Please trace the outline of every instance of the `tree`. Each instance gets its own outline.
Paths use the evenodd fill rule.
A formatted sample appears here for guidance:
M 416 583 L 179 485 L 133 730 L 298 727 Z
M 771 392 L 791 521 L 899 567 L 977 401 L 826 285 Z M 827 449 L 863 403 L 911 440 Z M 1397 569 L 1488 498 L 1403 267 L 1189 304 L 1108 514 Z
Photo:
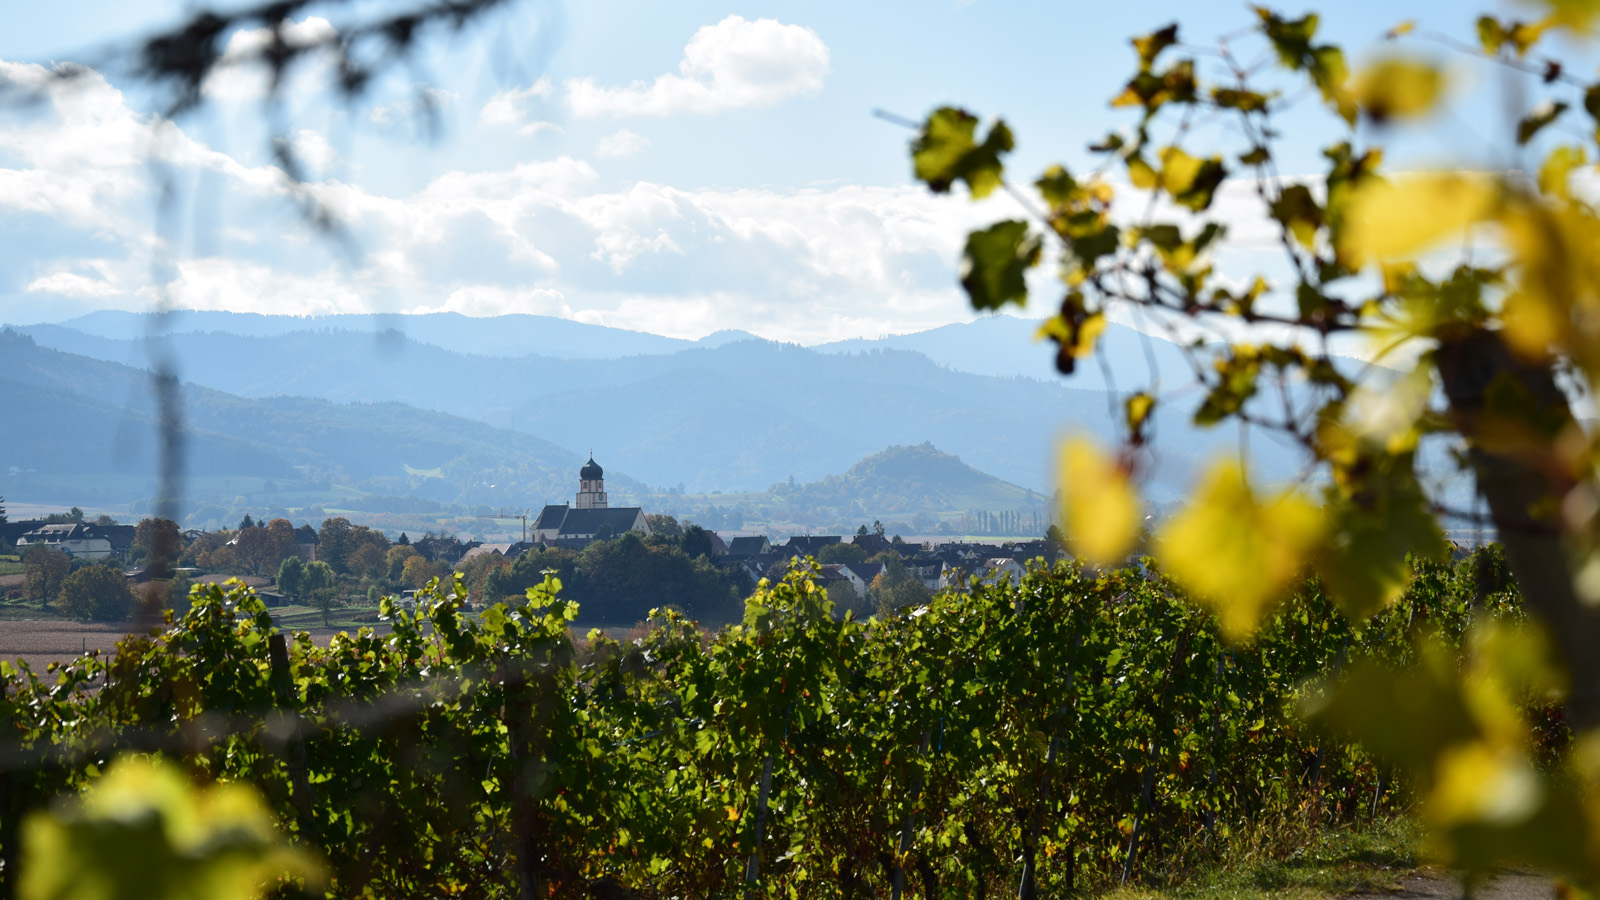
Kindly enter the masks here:
M 246 513 L 238 526 L 239 531 L 256 527 L 256 523 L 248 513 Z
M 331 622 L 331 611 L 336 593 L 337 574 L 326 562 L 318 560 L 305 565 L 300 580 L 301 593 L 308 597 L 322 614 L 324 625 L 328 626 Z
M 100 514 L 94 521 L 94 525 L 109 526 L 119 524 L 116 518 L 108 514 Z
M 82 523 L 85 515 L 81 508 L 75 506 L 65 513 L 55 513 L 47 514 L 43 519 L 44 524 L 67 524 Z
M 862 599 L 851 582 L 845 578 L 826 583 L 827 598 L 834 604 L 836 612 L 854 611 L 859 614 L 864 611 Z
M 658 534 L 665 539 L 673 542 L 680 541 L 685 531 L 675 517 L 669 515 L 655 514 L 646 514 L 646 520 L 652 534 Z
M 325 519 L 318 533 L 317 559 L 326 563 L 336 572 L 342 573 L 347 571 L 346 562 L 349 555 L 355 548 L 354 526 L 348 519 L 341 517 Z
M 401 580 L 409 586 L 415 589 L 422 589 L 433 577 L 441 577 L 443 573 L 449 571 L 445 564 L 432 562 L 419 554 L 415 554 L 406 558 L 403 564 Z
M 287 554 L 280 535 L 264 527 L 252 526 L 241 529 L 238 533 L 234 547 L 237 558 L 255 574 L 274 571 Z
M 866 562 L 869 554 L 863 546 L 853 543 L 841 543 L 825 545 L 817 552 L 816 558 L 819 563 L 828 564 L 844 564 Z
M 861 524 L 858 528 L 856 532 L 856 536 L 866 536 L 868 533 L 868 529 L 865 524 Z
M 385 555 L 386 565 L 386 576 L 389 581 L 396 582 L 401 581 L 403 577 L 404 565 L 409 558 L 419 555 L 417 551 L 407 543 L 401 543 L 391 548 Z
M 396 543 L 401 546 L 409 546 L 411 542 L 408 536 L 404 531 Z
M 710 532 L 696 524 L 689 524 L 683 531 L 679 545 L 685 555 L 692 559 L 701 557 L 710 558 L 714 552 L 714 546 Z
M 26 549 L 22 555 L 25 594 L 29 599 L 48 604 L 56 595 L 71 569 L 71 558 L 64 552 L 44 544 L 33 544 Z
M 6 510 L 4 501 L 5 499 L 3 495 L 0 495 L 0 524 L 4 524 L 8 522 Z
M 70 574 L 61 584 L 59 607 L 65 613 L 80 619 L 102 622 L 113 622 L 125 619 L 133 606 L 134 597 L 123 574 L 116 567 L 108 565 L 88 565 Z
M 163 558 L 169 561 L 178 558 L 181 536 L 177 523 L 169 519 L 155 517 L 141 520 L 136 526 L 130 554 L 136 560 L 155 560 Z M 151 577 L 157 579 L 166 577 L 167 573 L 151 571 Z
M 371 542 L 364 542 L 350 554 L 346 565 L 350 573 L 359 577 L 376 578 L 383 577 L 388 571 L 386 552 L 381 546 Z
M 1089 148 L 1105 162 L 1087 175 L 1051 165 L 1025 188 L 1005 173 L 1016 137 L 999 121 L 980 137 L 978 117 L 948 106 L 927 116 L 910 148 L 915 177 L 942 194 L 962 182 L 975 200 L 1003 188 L 1022 198 L 1031 218 L 1001 221 L 967 235 L 959 280 L 977 310 L 1025 304 L 1047 241 L 1059 252 L 1060 309 L 1042 331 L 1056 343 L 1058 371 L 1069 376 L 1094 352 L 1110 312 L 1129 309 L 1188 348 L 1198 390 L 1159 394 L 1153 382 L 1121 397 L 1122 446 L 1110 453 L 1080 438 L 1062 445 L 1065 530 L 1076 551 L 1095 562 L 1115 562 L 1136 544 L 1142 523 L 1136 489 L 1157 409 L 1183 395 L 1201 398 L 1191 417 L 1201 427 L 1232 422 L 1302 447 L 1318 491 L 1264 491 L 1238 459 L 1217 460 L 1185 508 L 1161 525 L 1153 543 L 1164 570 L 1214 611 L 1230 640 L 1246 640 L 1308 565 L 1352 622 L 1391 604 L 1414 576 L 1411 560 L 1445 554 L 1440 518 L 1493 526 L 1529 610 L 1543 622 L 1572 683 L 1564 701 L 1568 723 L 1587 740 L 1600 732 L 1600 513 L 1600 442 L 1575 419 L 1571 400 L 1600 388 L 1600 271 L 1589 262 L 1600 239 L 1600 212 L 1574 182 L 1600 142 L 1600 84 L 1581 78 L 1577 59 L 1560 59 L 1556 36 L 1588 35 L 1600 5 L 1549 1 L 1535 22 L 1478 18 L 1475 49 L 1399 24 L 1369 65 L 1351 75 L 1341 48 L 1317 41 L 1318 17 L 1287 18 L 1257 7 L 1252 34 L 1232 32 L 1199 61 L 1175 23 L 1134 40 L 1136 70 L 1112 102 L 1137 117 L 1137 128 L 1108 135 Z M 1484 720 L 1485 690 L 1514 710 L 1515 671 L 1427 673 L 1365 668 L 1329 696 L 1320 719 L 1391 750 L 1415 767 L 1436 834 L 1478 873 L 1505 847 L 1527 847 L 1551 867 L 1593 884 L 1594 862 L 1556 846 L 1562 834 L 1584 847 L 1598 835 L 1556 800 L 1600 783 L 1600 771 L 1575 764 L 1551 774 L 1515 822 L 1492 817 L 1495 778 L 1535 770 L 1506 737 L 1530 727 L 1518 717 Z M 1509 111 L 1492 158 L 1539 161 L 1533 173 L 1505 165 L 1394 175 L 1383 172 L 1383 140 L 1448 120 L 1427 117 L 1449 97 L 1449 73 L 1415 43 L 1442 44 L 1505 79 Z M 1242 186 L 1284 254 L 1283 277 L 1234 271 L 1223 284 L 1214 253 L 1230 224 L 1214 202 L 1228 185 Z M 1278 164 L 1284 110 L 1303 95 L 1328 115 L 1295 120 L 1295 136 L 1325 139 L 1326 174 L 1287 177 Z M 1430 453 L 1472 478 L 1488 515 L 1452 506 L 1418 467 Z M 1387 702 L 1420 677 L 1440 699 L 1405 716 Z M 1335 350 L 1370 339 L 1384 364 L 1360 369 L 1340 364 Z M 1463 759 L 1499 759 L 1493 768 L 1451 782 L 1445 767 Z M 1203 333 L 1233 336 L 1209 345 L 1187 337 Z M 1440 738 L 1397 742 L 1396 730 Z
M 299 556 L 289 556 L 282 560 L 275 580 L 278 588 L 289 596 L 298 598 L 304 590 L 304 581 L 306 564 Z

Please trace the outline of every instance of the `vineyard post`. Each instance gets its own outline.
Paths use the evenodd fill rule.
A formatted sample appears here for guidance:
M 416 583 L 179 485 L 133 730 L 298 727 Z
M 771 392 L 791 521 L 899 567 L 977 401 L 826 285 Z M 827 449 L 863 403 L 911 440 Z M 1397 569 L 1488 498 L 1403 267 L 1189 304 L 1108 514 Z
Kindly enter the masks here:
M 1208 805 L 1204 815 L 1207 844 L 1215 832 L 1218 802 L 1217 796 L 1218 768 L 1217 754 L 1220 725 L 1220 703 L 1214 697 L 1211 706 L 1211 758 L 1208 779 Z M 1219 647 L 1215 663 L 1213 684 L 1217 685 L 1218 692 L 1222 691 L 1223 662 L 1225 651 Z
M 512 828 L 515 845 L 520 900 L 544 900 L 547 893 L 536 859 L 535 823 L 536 811 L 529 787 L 530 776 L 523 769 L 523 761 L 532 756 L 528 732 L 532 716 L 531 704 L 527 696 L 528 678 L 524 671 L 506 679 L 506 697 L 503 713 L 508 730 L 507 752 L 512 784 Z
M 909 852 L 916 826 L 916 807 L 922 791 L 922 772 L 919 767 L 914 775 L 909 795 L 910 809 L 906 812 L 898 845 L 892 877 L 892 900 L 900 900 L 904 889 L 905 857 Z M 931 730 L 924 729 L 920 744 L 919 755 L 925 758 L 929 751 L 931 740 Z
M 754 826 L 754 846 L 747 864 L 745 900 L 750 900 L 753 896 L 754 886 L 759 874 L 760 863 L 759 858 L 764 836 L 764 828 L 767 815 L 773 764 L 773 758 L 769 753 L 764 761 L 759 793 L 757 811 Z
M 1154 739 L 1150 738 L 1146 745 L 1146 765 L 1141 777 L 1141 791 L 1142 811 L 1135 818 L 1127 852 L 1121 874 L 1121 882 L 1124 886 L 1129 879 L 1139 848 L 1142 828 L 1154 808 L 1155 762 L 1155 752 Z
M 270 679 L 283 722 L 294 722 L 295 726 L 289 733 L 283 751 L 290 775 L 300 834 L 306 839 L 314 839 L 316 826 L 305 745 L 298 726 L 299 718 L 293 699 L 293 681 L 285 637 L 281 632 L 269 636 Z
M 1018 900 L 1036 900 L 1037 895 L 1036 874 L 1036 850 L 1042 828 L 1044 809 L 1050 796 L 1051 776 L 1059 745 L 1059 739 L 1053 727 L 1045 763 L 1037 790 L 1032 817 L 1023 845 L 1024 861 L 1017 894 Z

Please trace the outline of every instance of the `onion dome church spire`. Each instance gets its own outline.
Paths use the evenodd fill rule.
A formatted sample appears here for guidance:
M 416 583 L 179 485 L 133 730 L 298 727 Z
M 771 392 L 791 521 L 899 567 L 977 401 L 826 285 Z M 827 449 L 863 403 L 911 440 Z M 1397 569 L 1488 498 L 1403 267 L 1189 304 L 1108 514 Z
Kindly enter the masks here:
M 575 504 L 576 509 L 608 509 L 607 495 L 604 488 L 602 467 L 596 463 L 591 452 L 590 457 L 579 472 L 580 482 Z

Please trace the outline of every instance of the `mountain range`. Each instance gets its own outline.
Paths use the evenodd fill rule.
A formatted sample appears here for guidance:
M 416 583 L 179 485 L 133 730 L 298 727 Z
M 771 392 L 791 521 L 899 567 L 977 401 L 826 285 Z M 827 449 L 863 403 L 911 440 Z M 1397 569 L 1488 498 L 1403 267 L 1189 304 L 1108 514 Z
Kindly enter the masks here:
M 1058 435 L 1073 429 L 1111 438 L 1117 404 L 1102 388 L 1106 375 L 1095 365 L 1068 381 L 1051 375 L 1049 346 L 1031 342 L 1036 323 L 1000 316 L 912 335 L 803 348 L 732 333 L 691 342 L 532 316 L 473 319 L 448 314 L 405 317 L 401 328 L 377 328 L 382 318 L 342 316 L 307 319 L 223 313 L 184 313 L 161 340 L 189 381 L 246 399 L 287 403 L 285 397 L 306 397 L 338 404 L 391 402 L 467 419 L 595 455 L 607 466 L 653 486 L 689 491 L 763 491 L 777 482 L 821 480 L 888 446 L 931 443 L 989 474 L 1040 493 L 1053 489 L 1051 449 Z M 1237 445 L 1237 430 L 1196 430 L 1187 420 L 1195 397 L 1179 398 L 1159 411 L 1155 425 L 1163 435 L 1148 488 L 1158 500 L 1185 490 L 1197 465 Z M 143 364 L 149 319 L 138 314 L 105 312 L 64 323 L 18 328 L 42 346 L 96 358 Z M 1146 383 L 1153 358 L 1167 388 L 1181 383 L 1182 348 L 1112 325 L 1103 339 L 1110 379 L 1123 389 Z M 1252 464 L 1274 478 L 1293 472 L 1295 454 L 1268 442 L 1255 442 Z M 515 356 L 461 352 L 464 344 L 506 351 L 510 336 L 548 352 Z

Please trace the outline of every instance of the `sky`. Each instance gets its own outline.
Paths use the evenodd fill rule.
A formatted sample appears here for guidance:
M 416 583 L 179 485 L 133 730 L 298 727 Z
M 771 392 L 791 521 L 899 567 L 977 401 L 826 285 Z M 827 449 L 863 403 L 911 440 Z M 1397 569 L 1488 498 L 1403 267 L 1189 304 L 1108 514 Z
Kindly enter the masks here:
M 75 60 L 97 71 L 34 107 L 0 109 L 0 322 L 58 322 L 94 309 L 200 308 L 300 315 L 453 311 L 476 316 L 529 312 L 692 339 L 727 328 L 800 344 L 914 331 L 973 318 L 955 275 L 966 230 L 1023 212 L 1010 197 L 934 196 L 911 180 L 905 128 L 872 115 L 876 108 L 916 120 L 946 102 L 1010 122 L 1020 144 L 1010 166 L 1026 179 L 1054 161 L 1080 172 L 1096 164 L 1086 145 L 1135 121 L 1107 104 L 1133 69 L 1128 37 L 1178 20 L 1186 42 L 1210 46 L 1253 21 L 1245 4 L 1145 1 L 1118 3 L 930 0 L 926 2 L 519 2 L 469 31 L 429 41 L 426 53 L 349 106 L 326 96 L 321 69 L 287 85 L 279 110 L 264 111 L 260 73 L 235 68 L 208 83 L 202 112 L 167 123 L 149 88 L 119 74 L 114 49 L 179 19 L 186 6 L 160 0 L 80 0 L 71 4 L 9 4 L 0 38 L 0 79 L 36 84 L 47 65 Z M 1454 3 L 1347 1 L 1323 5 L 1323 36 L 1347 45 L 1357 63 L 1403 18 L 1465 39 L 1472 19 Z M 1451 111 L 1422 138 L 1393 137 L 1402 164 L 1500 164 L 1479 120 L 1491 113 L 1486 88 L 1465 71 Z M 1239 284 L 1274 264 L 1246 183 L 1224 189 L 1218 210 L 1238 223 L 1219 268 Z M 333 242 L 308 227 L 270 153 L 271 122 L 287 133 L 308 169 L 309 190 L 339 216 L 351 241 Z M 1318 148 L 1333 133 L 1315 103 L 1302 103 L 1285 118 L 1281 165 L 1292 174 L 1320 170 Z M 338 32 L 346 4 L 310 8 L 293 26 L 307 34 Z M 439 113 L 433 134 L 417 113 L 422 97 Z M 246 50 L 260 35 L 230 35 L 230 52 Z

